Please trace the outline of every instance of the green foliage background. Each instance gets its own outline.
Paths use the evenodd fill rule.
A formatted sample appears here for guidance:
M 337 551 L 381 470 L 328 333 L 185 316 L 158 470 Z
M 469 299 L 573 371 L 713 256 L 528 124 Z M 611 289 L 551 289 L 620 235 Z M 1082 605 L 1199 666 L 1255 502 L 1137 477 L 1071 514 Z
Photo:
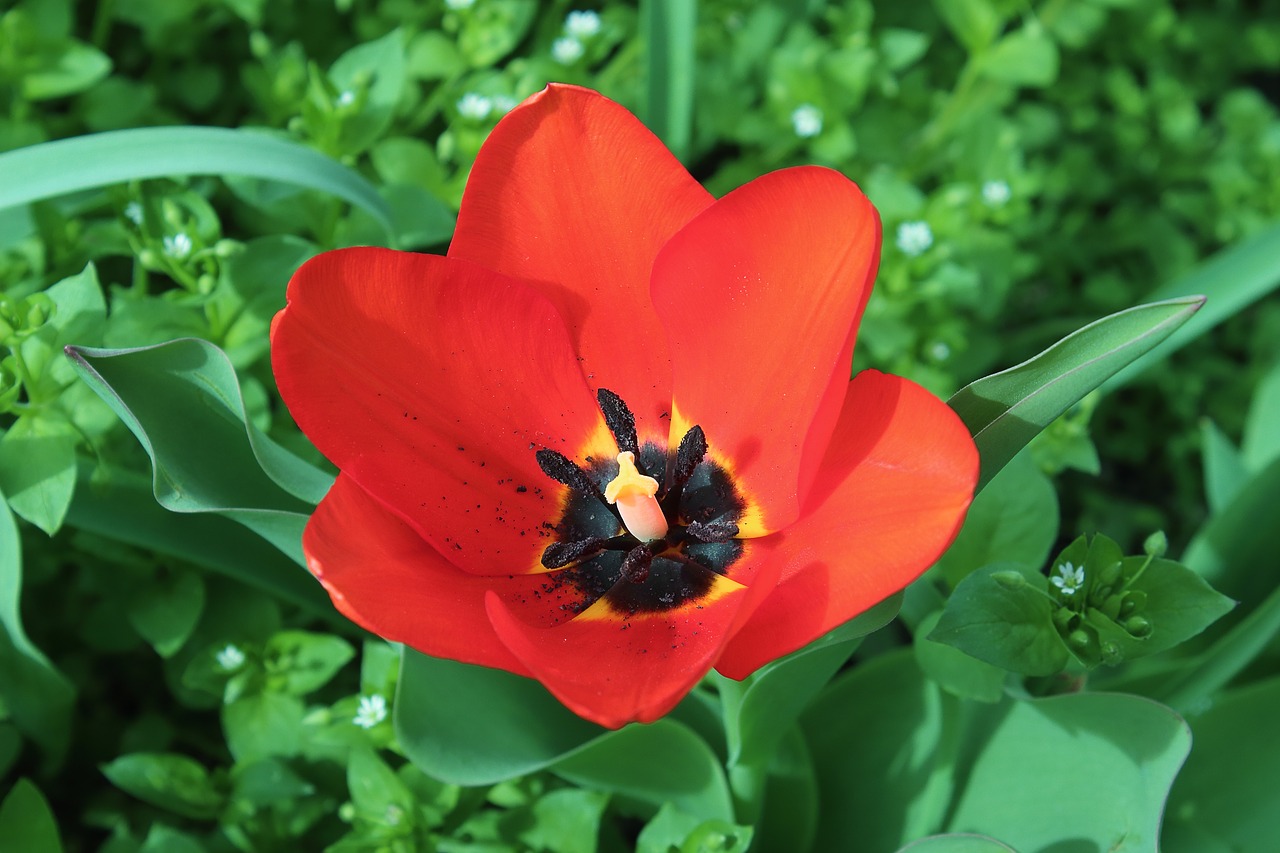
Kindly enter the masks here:
M 1097 851 L 1268 851 L 1280 829 L 1269 801 L 1280 782 L 1280 759 L 1268 730 L 1280 706 L 1278 519 L 1280 475 L 1280 191 L 1280 4 L 1272 0 L 940 0 L 930 3 L 711 0 L 630 4 L 517 0 L 2 0 L 0 25 L 0 703 L 0 851 L 728 850 Z M 741 685 L 711 679 L 665 722 L 604 737 L 528 686 L 397 650 L 348 626 L 297 564 L 297 533 L 330 476 L 279 405 L 267 363 L 267 330 L 293 268 L 322 249 L 367 243 L 434 251 L 446 246 L 471 159 L 501 113 L 551 80 L 589 85 L 634 109 L 717 195 L 786 164 L 825 163 L 856 179 L 880 210 L 887 235 L 879 281 L 861 330 L 857 363 L 908 375 L 946 398 L 973 380 L 1022 362 L 1095 319 L 1147 302 L 1205 292 L 1208 305 L 1145 363 L 1072 406 L 984 489 L 955 548 L 901 599 Z M 1069 600 L 1051 579 L 1065 563 L 1090 568 L 1086 599 Z M 1155 321 L 1084 346 L 1085 358 L 1146 334 Z M 1137 607 L 1157 626 L 1150 643 L 1131 617 Z M 521 726 L 555 733 L 544 743 L 519 737 Z

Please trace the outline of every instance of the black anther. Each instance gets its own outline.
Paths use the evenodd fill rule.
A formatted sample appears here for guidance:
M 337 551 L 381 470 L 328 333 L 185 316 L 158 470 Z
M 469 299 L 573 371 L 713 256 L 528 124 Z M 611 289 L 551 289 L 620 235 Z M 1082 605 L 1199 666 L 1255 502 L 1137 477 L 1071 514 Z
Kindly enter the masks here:
M 560 568 L 591 554 L 607 545 L 607 540 L 596 538 L 567 542 L 554 542 L 547 546 L 541 557 L 541 562 L 544 567 L 550 569 Z
M 536 459 L 543 472 L 552 479 L 578 492 L 603 499 L 597 484 L 573 462 L 559 452 L 549 449 L 542 449 L 535 452 Z
M 639 450 L 635 419 L 633 414 L 622 399 L 616 393 L 601 387 L 597 392 L 597 401 L 605 419 L 606 424 L 614 436 L 620 453 L 630 451 L 638 456 Z
M 641 583 L 647 579 L 652 561 L 655 553 L 647 543 L 638 546 L 629 551 L 623 560 L 620 569 L 622 576 L 634 583 Z
M 686 533 L 699 541 L 707 543 L 717 543 L 726 542 L 734 538 L 739 532 L 739 526 L 733 521 L 715 521 L 705 522 L 696 520 L 685 526 Z
M 707 451 L 707 442 L 702 428 L 698 425 L 694 425 L 683 436 L 677 449 L 676 460 L 672 476 L 671 491 L 676 491 L 682 488 L 692 476 L 695 468 L 703 459 Z

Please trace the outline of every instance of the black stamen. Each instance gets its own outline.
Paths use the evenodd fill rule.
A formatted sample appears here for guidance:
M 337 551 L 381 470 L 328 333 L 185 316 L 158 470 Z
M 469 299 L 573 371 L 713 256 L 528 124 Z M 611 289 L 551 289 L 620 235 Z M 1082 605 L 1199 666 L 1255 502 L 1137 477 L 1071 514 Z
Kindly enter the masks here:
M 672 491 L 680 489 L 686 484 L 691 477 L 696 467 L 703 459 L 707 451 L 707 444 L 704 432 L 699 425 L 694 425 L 683 436 L 678 447 L 671 486 Z
M 602 548 L 607 544 L 607 540 L 598 538 L 567 542 L 554 542 L 547 546 L 541 557 L 541 562 L 544 567 L 550 569 L 560 568 L 578 560 Z
M 686 533 L 699 541 L 707 543 L 717 543 L 726 542 L 734 538 L 739 532 L 739 527 L 735 522 L 722 520 L 706 522 L 696 520 L 685 526 Z
M 549 449 L 542 449 L 535 452 L 536 459 L 543 472 L 552 479 L 578 492 L 603 499 L 597 484 L 573 462 L 559 452 Z
M 633 414 L 622 399 L 616 393 L 601 387 L 597 392 L 597 400 L 608 427 L 614 436 L 620 453 L 630 451 L 638 456 L 639 450 L 635 419 Z
M 647 543 L 637 546 L 628 552 L 620 567 L 621 575 L 633 583 L 641 583 L 648 578 L 650 566 L 654 557 L 654 552 Z

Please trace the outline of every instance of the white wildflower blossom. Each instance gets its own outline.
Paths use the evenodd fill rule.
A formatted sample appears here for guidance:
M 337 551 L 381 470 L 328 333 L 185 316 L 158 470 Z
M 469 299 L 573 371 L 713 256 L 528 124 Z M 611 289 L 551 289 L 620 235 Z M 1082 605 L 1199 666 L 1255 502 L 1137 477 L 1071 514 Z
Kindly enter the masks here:
M 468 92 L 455 104 L 459 114 L 465 118 L 478 121 L 484 119 L 492 112 L 494 104 L 492 99 L 478 93 Z
M 231 672 L 237 670 L 244 664 L 246 657 L 243 651 L 233 644 L 229 643 L 221 649 L 215 654 L 215 659 L 218 667 L 227 672 Z
M 569 12 L 565 19 L 564 26 L 564 31 L 568 36 L 580 39 L 589 39 L 600 32 L 602 25 L 601 18 L 597 12 L 589 10 L 578 10 Z
M 515 107 L 518 103 L 517 99 L 513 97 L 505 95 L 497 95 L 492 98 L 493 109 L 500 114 L 505 114 Z
M 476 0 L 445 0 L 445 6 L 451 10 L 458 11 L 471 8 L 474 4 Z
M 803 104 L 791 112 L 791 120 L 795 134 L 802 138 L 810 138 L 818 135 L 823 130 L 823 113 L 819 108 L 811 104 Z
M 173 235 L 165 236 L 162 241 L 162 246 L 165 253 L 171 257 L 178 259 L 183 259 L 190 255 L 193 248 L 193 242 L 190 236 L 182 231 Z
M 984 183 L 981 191 L 984 202 L 990 207 L 1001 207 L 1011 199 L 1011 190 L 1007 182 L 1000 180 L 992 180 Z
M 141 226 L 144 221 L 144 211 L 142 205 L 135 201 L 127 203 L 122 214 L 136 225 Z
M 933 235 L 930 227 L 926 221 L 911 221 L 900 224 L 897 230 L 896 245 L 904 254 L 913 257 L 919 256 L 933 245 Z
M 387 718 L 388 710 L 386 699 L 380 694 L 359 697 L 357 710 L 353 720 L 354 724 L 365 729 L 369 729 L 379 724 Z
M 579 39 L 569 36 L 565 36 L 555 40 L 551 49 L 553 58 L 562 65 L 571 65 L 580 59 L 584 53 L 584 47 Z
M 352 90 L 344 90 L 338 94 L 335 102 L 337 106 L 342 107 L 349 106 L 355 102 L 356 96 Z
M 947 360 L 951 354 L 951 349 L 949 345 L 942 341 L 936 341 L 930 345 L 928 352 L 933 359 L 940 362 Z
M 1085 576 L 1083 566 L 1077 568 L 1070 561 L 1058 566 L 1058 573 L 1050 578 L 1052 584 L 1056 587 L 1065 595 L 1070 596 L 1075 594 L 1085 583 Z

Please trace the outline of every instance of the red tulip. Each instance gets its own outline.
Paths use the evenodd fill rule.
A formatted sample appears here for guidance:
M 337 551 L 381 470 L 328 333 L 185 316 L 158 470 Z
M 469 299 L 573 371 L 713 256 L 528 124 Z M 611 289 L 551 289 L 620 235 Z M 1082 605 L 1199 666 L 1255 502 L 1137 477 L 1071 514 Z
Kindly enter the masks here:
M 848 620 L 915 580 L 953 540 L 972 497 L 979 461 L 968 431 L 945 404 L 908 380 L 868 370 L 848 379 L 856 331 L 876 270 L 882 234 L 876 212 L 856 186 L 834 170 L 807 166 L 773 172 L 715 200 L 629 112 L 593 91 L 554 84 L 510 112 L 497 126 L 476 159 L 447 258 L 363 247 L 323 253 L 298 270 L 273 329 L 273 363 L 281 394 L 302 430 L 342 472 L 304 531 L 307 562 L 342 612 L 367 629 L 425 653 L 535 677 L 574 712 L 607 727 L 651 721 L 669 711 L 711 668 L 738 680 Z

